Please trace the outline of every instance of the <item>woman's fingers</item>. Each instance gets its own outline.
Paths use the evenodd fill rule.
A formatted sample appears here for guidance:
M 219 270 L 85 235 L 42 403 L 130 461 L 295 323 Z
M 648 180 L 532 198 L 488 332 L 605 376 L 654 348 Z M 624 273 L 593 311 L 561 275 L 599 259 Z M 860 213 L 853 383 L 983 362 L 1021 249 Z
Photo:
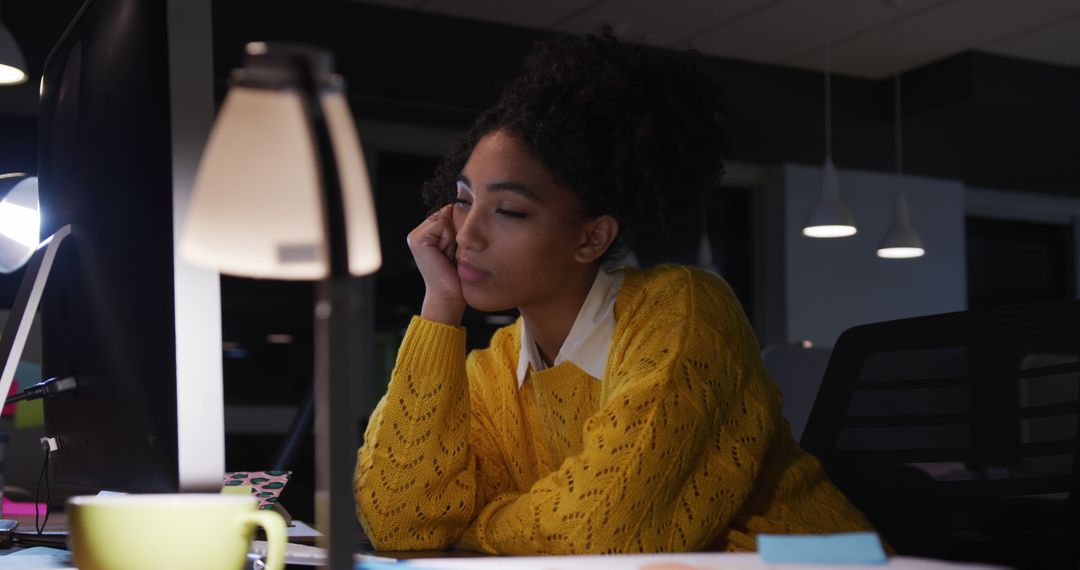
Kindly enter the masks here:
M 421 311 L 421 317 L 451 325 L 459 324 L 465 307 L 465 303 L 456 267 L 455 256 L 457 247 L 455 227 L 453 221 L 453 205 L 448 205 L 435 212 L 417 226 L 409 235 L 407 240 L 414 259 L 425 283 L 425 296 Z
M 410 233 L 407 239 L 409 245 L 415 255 L 417 247 L 434 247 L 446 254 L 456 242 L 452 219 L 451 206 L 447 206 L 433 213 Z
M 463 305 L 460 281 L 456 270 L 455 256 L 457 247 L 455 230 L 453 222 L 453 206 L 449 205 L 434 213 L 424 220 L 409 234 L 407 241 L 417 266 L 425 282 L 426 292 L 425 305 L 437 304 Z
M 437 213 L 439 215 L 438 220 L 441 226 L 439 249 L 444 252 L 451 261 L 455 260 L 457 244 L 456 239 L 456 230 L 453 223 L 453 204 L 442 207 Z

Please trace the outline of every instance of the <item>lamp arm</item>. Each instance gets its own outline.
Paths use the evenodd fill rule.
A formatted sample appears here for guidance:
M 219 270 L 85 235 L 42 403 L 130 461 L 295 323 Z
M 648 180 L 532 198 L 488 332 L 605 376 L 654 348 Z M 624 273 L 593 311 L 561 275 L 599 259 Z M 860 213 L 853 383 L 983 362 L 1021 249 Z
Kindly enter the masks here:
M 316 286 L 315 329 L 315 348 L 316 522 L 324 536 L 319 543 L 327 550 L 326 569 L 343 570 L 352 569 L 357 523 L 353 506 L 352 473 L 357 445 L 357 429 L 354 398 L 355 370 L 352 360 L 355 354 L 354 333 L 358 301 L 353 294 L 354 278 L 349 274 L 345 211 L 339 172 L 329 127 L 320 98 L 319 87 L 314 68 L 302 55 L 294 58 L 300 80 L 301 97 L 316 155 L 329 270 L 327 278 Z
M 300 81 L 301 98 L 315 151 L 317 164 L 317 174 L 322 195 L 321 199 L 325 236 L 325 245 L 329 263 L 329 277 L 345 277 L 349 275 L 346 224 L 341 182 L 329 127 L 320 98 L 318 82 L 313 67 L 307 59 L 298 55 L 294 59 Z

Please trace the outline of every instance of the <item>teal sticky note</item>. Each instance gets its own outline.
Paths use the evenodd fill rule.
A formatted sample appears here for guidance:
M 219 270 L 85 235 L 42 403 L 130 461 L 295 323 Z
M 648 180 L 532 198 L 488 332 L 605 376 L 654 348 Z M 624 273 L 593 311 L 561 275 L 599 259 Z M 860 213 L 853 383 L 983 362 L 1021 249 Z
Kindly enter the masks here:
M 30 385 L 40 382 L 42 373 L 41 365 L 37 363 L 25 361 L 20 361 L 17 365 L 15 375 L 15 379 L 19 384 L 20 388 L 24 388 Z
M 768 564 L 788 563 L 793 564 L 820 564 L 824 565 L 847 564 L 885 564 L 887 559 L 879 538 L 874 532 L 854 532 L 846 533 L 815 535 L 757 535 L 757 545 L 762 561 Z

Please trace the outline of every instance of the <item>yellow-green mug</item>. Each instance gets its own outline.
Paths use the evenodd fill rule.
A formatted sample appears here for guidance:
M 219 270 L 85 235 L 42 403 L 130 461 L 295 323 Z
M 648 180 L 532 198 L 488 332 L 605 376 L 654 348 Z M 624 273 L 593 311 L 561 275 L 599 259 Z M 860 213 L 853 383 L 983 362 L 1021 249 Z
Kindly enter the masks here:
M 244 566 L 255 527 L 261 525 L 267 536 L 266 570 L 283 570 L 286 539 L 285 521 L 277 512 L 257 509 L 255 497 L 240 495 L 179 493 L 175 494 L 149 494 L 78 496 L 70 498 L 67 503 L 69 542 L 75 564 L 81 570 L 241 570 Z

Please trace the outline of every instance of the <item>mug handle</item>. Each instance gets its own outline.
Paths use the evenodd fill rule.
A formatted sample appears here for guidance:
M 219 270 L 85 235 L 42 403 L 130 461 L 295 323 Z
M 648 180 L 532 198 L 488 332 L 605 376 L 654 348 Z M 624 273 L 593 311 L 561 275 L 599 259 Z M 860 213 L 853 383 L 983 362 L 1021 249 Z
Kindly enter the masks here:
M 279 513 L 267 510 L 257 510 L 240 516 L 240 521 L 262 527 L 266 535 L 267 549 L 265 564 L 265 570 L 283 570 L 284 566 L 287 539 L 284 519 Z

